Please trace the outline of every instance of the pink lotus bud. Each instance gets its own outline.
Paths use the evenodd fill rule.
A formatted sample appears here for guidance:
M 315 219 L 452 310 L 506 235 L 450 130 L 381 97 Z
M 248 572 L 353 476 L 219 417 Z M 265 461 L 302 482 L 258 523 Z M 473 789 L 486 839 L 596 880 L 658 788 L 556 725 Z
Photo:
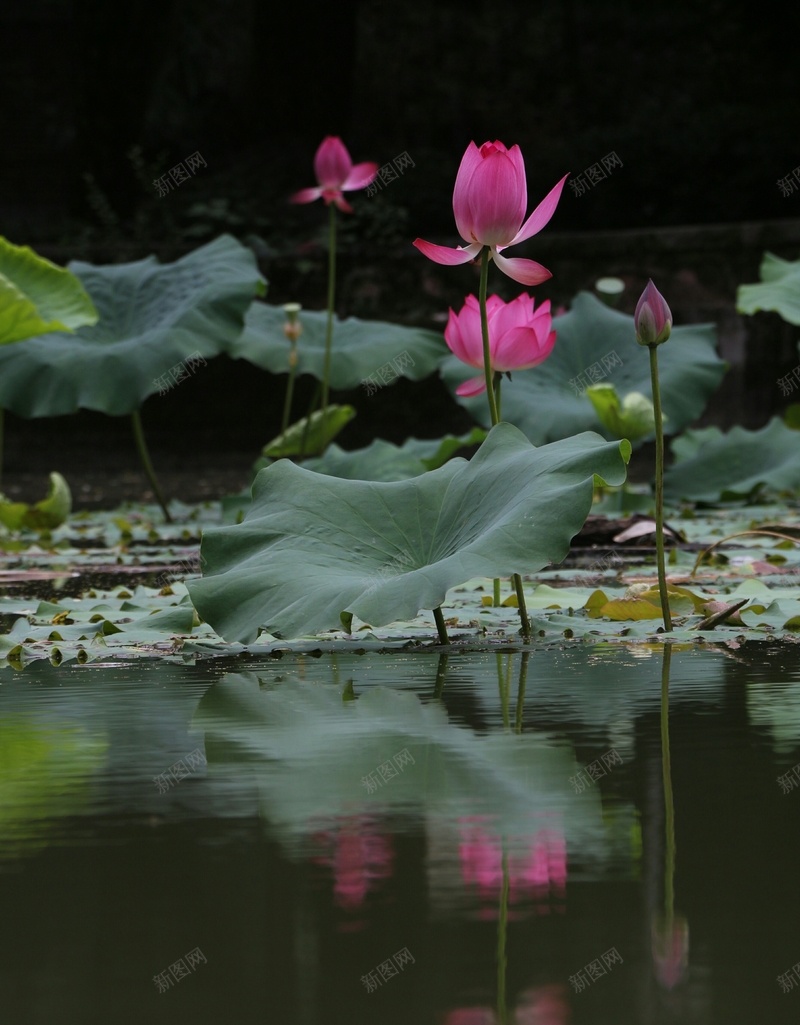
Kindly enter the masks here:
M 650 279 L 637 304 L 634 316 L 637 342 L 643 346 L 660 345 L 670 337 L 672 324 L 672 314 L 664 298 Z

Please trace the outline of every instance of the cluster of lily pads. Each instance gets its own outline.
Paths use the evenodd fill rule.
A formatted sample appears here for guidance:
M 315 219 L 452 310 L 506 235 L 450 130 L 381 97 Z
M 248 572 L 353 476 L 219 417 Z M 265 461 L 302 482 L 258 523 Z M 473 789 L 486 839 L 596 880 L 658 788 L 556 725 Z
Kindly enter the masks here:
M 440 643 L 449 642 L 448 628 L 504 637 L 575 631 L 563 623 L 580 607 L 595 631 L 654 629 L 653 619 L 680 630 L 713 628 L 715 596 L 675 583 L 684 552 L 671 552 L 670 578 L 616 595 L 599 588 L 572 593 L 547 584 L 592 510 L 613 514 L 655 510 L 661 534 L 662 466 L 657 467 L 655 493 L 625 484 L 631 449 L 671 433 L 673 464 L 663 476 L 663 492 L 670 504 L 752 502 L 771 492 L 789 503 L 769 548 L 759 534 L 755 564 L 793 563 L 798 532 L 791 527 L 800 480 L 797 405 L 759 431 L 691 429 L 728 368 L 717 354 L 712 325 L 673 325 L 665 300 L 650 283 L 632 318 L 585 291 L 554 315 L 525 291 L 508 304 L 488 293 L 489 263 L 528 289 L 551 276 L 540 264 L 502 253 L 540 231 L 554 214 L 565 177 L 528 216 L 524 162 L 517 146 L 469 144 L 452 195 L 456 224 L 465 245 L 454 249 L 418 239 L 414 244 L 427 257 L 446 266 L 480 261 L 480 291 L 450 314 L 445 332 L 335 316 L 336 216 L 352 209 L 342 193 L 366 188 L 379 172 L 376 163 L 353 164 L 341 140 L 328 137 L 315 155 L 316 186 L 291 197 L 299 203 L 323 199 L 329 212 L 328 308 L 322 312 L 266 303 L 267 284 L 250 249 L 226 235 L 168 265 L 149 259 L 107 267 L 75 262 L 62 269 L 0 238 L 0 407 L 23 417 L 57 416 L 85 409 L 132 418 L 139 453 L 168 522 L 159 526 L 151 513 L 139 512 L 105 544 L 123 567 L 144 530 L 153 547 L 201 538 L 202 577 L 156 587 L 151 577 L 94 592 L 95 607 L 78 596 L 34 608 L 11 595 L 0 603 L 0 612 L 20 617 L 0 645 L 13 662 L 41 656 L 49 641 L 68 646 L 60 655 L 84 661 L 119 634 L 173 629 L 181 644 L 146 649 L 168 653 L 225 643 L 250 645 L 324 636 L 330 641 L 402 623 L 399 634 L 383 633 L 384 640 L 430 634 L 432 615 Z M 147 449 L 139 410 L 178 366 L 224 354 L 288 378 L 281 433 L 263 446 L 251 488 L 191 520 L 188 508 L 162 498 Z M 390 444 L 379 439 L 359 451 L 345 451 L 333 441 L 357 411 L 330 401 L 330 392 L 356 389 L 389 363 L 395 376 L 417 381 L 436 373 L 477 424 L 463 436 Z M 50 566 L 71 552 L 79 565 L 92 517 L 71 515 L 68 484 L 54 472 L 48 497 L 32 506 L 0 500 L 4 560 L 11 573 L 26 553 Z M 760 284 L 740 288 L 739 311 L 774 310 L 796 325 L 800 266 L 766 255 Z M 795 597 L 782 593 L 751 613 L 771 611 L 770 629 L 794 632 L 800 619 Z M 318 396 L 304 416 L 292 421 L 294 380 L 304 373 L 319 380 Z M 613 352 L 613 373 L 600 384 L 587 371 Z M 727 626 L 758 629 L 743 612 L 725 605 Z M 457 453 L 479 445 L 469 460 Z

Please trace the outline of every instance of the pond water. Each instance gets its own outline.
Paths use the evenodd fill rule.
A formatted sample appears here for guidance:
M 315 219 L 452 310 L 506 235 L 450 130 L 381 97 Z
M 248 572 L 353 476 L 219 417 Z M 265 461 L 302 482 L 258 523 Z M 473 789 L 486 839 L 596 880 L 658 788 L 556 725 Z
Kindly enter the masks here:
M 800 761 L 800 646 L 747 643 L 736 649 L 675 647 L 666 666 L 662 647 L 576 645 L 555 649 L 497 653 L 290 656 L 55 667 L 43 661 L 0 677 L 0 1022 L 15 1025 L 167 1022 L 450 1025 L 604 1023 L 778 1023 L 800 1021 L 800 940 L 797 861 L 800 839 L 800 776 L 786 776 Z M 660 715 L 664 676 L 669 678 L 669 720 Z

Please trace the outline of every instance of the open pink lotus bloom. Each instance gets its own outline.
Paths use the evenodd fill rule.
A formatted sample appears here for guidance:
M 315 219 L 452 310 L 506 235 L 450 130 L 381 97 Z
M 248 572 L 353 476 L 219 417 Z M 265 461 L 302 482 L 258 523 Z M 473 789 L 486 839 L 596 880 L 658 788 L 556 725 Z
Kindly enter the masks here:
M 508 149 L 499 141 L 487 142 L 479 150 L 474 141 L 470 143 L 461 161 L 454 188 L 453 203 L 456 225 L 467 246 L 453 249 L 418 239 L 413 243 L 421 252 L 435 262 L 447 265 L 458 265 L 468 262 L 478 255 L 484 246 L 490 246 L 491 255 L 500 270 L 516 281 L 528 286 L 539 284 L 552 276 L 551 272 L 535 261 L 517 258 L 511 259 L 499 255 L 504 249 L 527 239 L 540 231 L 552 217 L 568 174 L 557 183 L 526 221 L 527 193 L 524 162 L 518 144 Z
M 491 368 L 501 373 L 532 368 L 545 360 L 552 352 L 557 337 L 552 325 L 549 299 L 534 310 L 534 299 L 525 293 L 506 304 L 496 294 L 486 299 Z M 460 313 L 455 314 L 451 307 L 444 337 L 449 347 L 459 359 L 471 366 L 483 369 L 483 348 L 479 299 L 469 294 Z M 457 387 L 457 394 L 461 396 L 474 396 L 484 391 L 486 386 L 485 377 L 482 373 Z
M 349 152 L 339 137 L 328 136 L 321 143 L 315 155 L 314 166 L 318 186 L 301 190 L 291 196 L 290 201 L 294 203 L 308 203 L 322 197 L 327 205 L 333 202 L 342 212 L 353 213 L 352 208 L 343 197 L 342 192 L 362 189 L 369 185 L 377 175 L 378 165 L 374 162 L 365 162 L 353 165 Z

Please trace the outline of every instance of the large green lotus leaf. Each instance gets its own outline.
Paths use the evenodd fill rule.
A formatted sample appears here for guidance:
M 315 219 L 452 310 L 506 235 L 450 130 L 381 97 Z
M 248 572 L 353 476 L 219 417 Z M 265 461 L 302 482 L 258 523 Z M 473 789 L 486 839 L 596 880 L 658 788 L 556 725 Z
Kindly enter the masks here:
M 550 358 L 533 369 L 512 373 L 512 381 L 502 380 L 502 417 L 520 428 L 537 445 L 589 430 L 599 430 L 611 438 L 611 433 L 601 426 L 588 395 L 577 393 L 571 381 L 586 373 L 581 386 L 607 379 L 621 396 L 635 391 L 652 400 L 648 349 L 637 344 L 633 317 L 611 309 L 592 295 L 584 292 L 575 297 L 571 310 L 552 320 L 558 338 Z M 681 431 L 701 414 L 711 394 L 716 390 L 728 365 L 716 355 L 716 329 L 712 324 L 674 327 L 669 341 L 658 349 L 664 428 L 669 434 Z M 476 372 L 451 356 L 442 363 L 442 376 L 451 391 Z M 469 399 L 456 398 L 480 423 L 488 423 L 488 406 L 485 394 Z M 603 357 L 609 357 L 604 367 Z
M 98 313 L 78 278 L 68 270 L 60 267 L 41 257 L 26 246 L 17 246 L 0 236 L 0 345 L 55 331 L 71 331 L 78 327 L 97 323 Z
M 520 735 L 495 731 L 488 734 L 451 722 L 441 703 L 423 703 L 416 694 L 373 685 L 355 700 L 343 701 L 341 688 L 291 680 L 274 689 L 263 688 L 254 673 L 228 674 L 201 699 L 192 727 L 205 730 L 205 747 L 212 777 L 224 771 L 240 778 L 243 770 L 257 783 L 262 812 L 284 840 L 314 833 L 322 820 L 391 811 L 397 814 L 429 815 L 439 823 L 486 814 L 494 827 L 518 836 L 542 826 L 552 815 L 563 826 L 568 843 L 576 848 L 590 847 L 599 859 L 608 846 L 598 788 L 576 792 L 570 781 L 580 770 L 571 743 L 530 732 Z
M 683 498 L 699 501 L 715 501 L 752 497 L 756 491 L 765 486 L 776 491 L 790 491 L 800 488 L 800 450 L 796 432 L 787 427 L 779 418 L 774 418 L 763 428 L 754 432 L 735 426 L 726 435 L 714 427 L 696 431 L 688 431 L 671 446 L 677 461 L 665 474 L 665 493 L 674 500 Z
M 760 268 L 761 283 L 742 285 L 737 289 L 736 304 L 737 313 L 752 314 L 758 311 L 776 311 L 786 322 L 800 326 L 800 261 L 787 261 L 771 253 L 765 252 Z
M 148 396 L 161 390 L 158 379 L 197 352 L 204 358 L 220 354 L 241 333 L 244 315 L 255 294 L 264 288 L 252 253 L 230 236 L 223 236 L 172 263 L 160 264 L 154 256 L 128 264 L 101 266 L 77 262 L 70 264 L 95 302 L 101 318 L 98 323 L 69 334 L 57 332 L 28 339 L 25 344 L 0 349 L 0 405 L 23 417 L 66 415 L 85 407 L 112 415 L 129 414 L 139 408 Z
M 628 442 L 605 443 L 597 434 L 588 433 L 537 449 L 510 423 L 496 425 L 471 461 L 458 458 L 421 476 L 398 482 L 351 481 L 319 474 L 282 460 L 261 471 L 254 481 L 251 507 L 241 524 L 205 531 L 202 542 L 205 576 L 186 585 L 199 613 L 224 639 L 252 643 L 262 626 L 275 636 L 294 637 L 340 626 L 352 614 L 377 627 L 440 606 L 448 589 L 475 577 L 535 572 L 548 564 L 561 562 L 590 510 L 595 474 L 613 486 L 624 482 Z
M 462 436 L 447 436 L 441 439 L 427 440 L 410 438 L 400 447 L 382 439 L 377 439 L 364 449 L 346 451 L 334 444 L 327 449 L 324 456 L 306 460 L 303 465 L 307 469 L 341 478 L 376 481 L 397 481 L 416 476 L 441 466 L 460 448 L 481 443 L 487 435 L 483 429 L 475 428 Z
M 329 383 L 334 389 L 343 390 L 357 388 L 380 370 L 383 376 L 373 378 L 378 388 L 402 376 L 415 381 L 423 379 L 434 373 L 442 356 L 448 351 L 440 333 L 385 322 L 335 318 Z M 242 358 L 275 374 L 288 373 L 290 347 L 284 332 L 286 314 L 283 308 L 259 302 L 253 304 L 245 319 L 245 330 L 227 352 L 233 358 Z M 327 312 L 301 311 L 297 316 L 303 329 L 297 344 L 297 374 L 311 374 L 321 381 L 323 374 Z

